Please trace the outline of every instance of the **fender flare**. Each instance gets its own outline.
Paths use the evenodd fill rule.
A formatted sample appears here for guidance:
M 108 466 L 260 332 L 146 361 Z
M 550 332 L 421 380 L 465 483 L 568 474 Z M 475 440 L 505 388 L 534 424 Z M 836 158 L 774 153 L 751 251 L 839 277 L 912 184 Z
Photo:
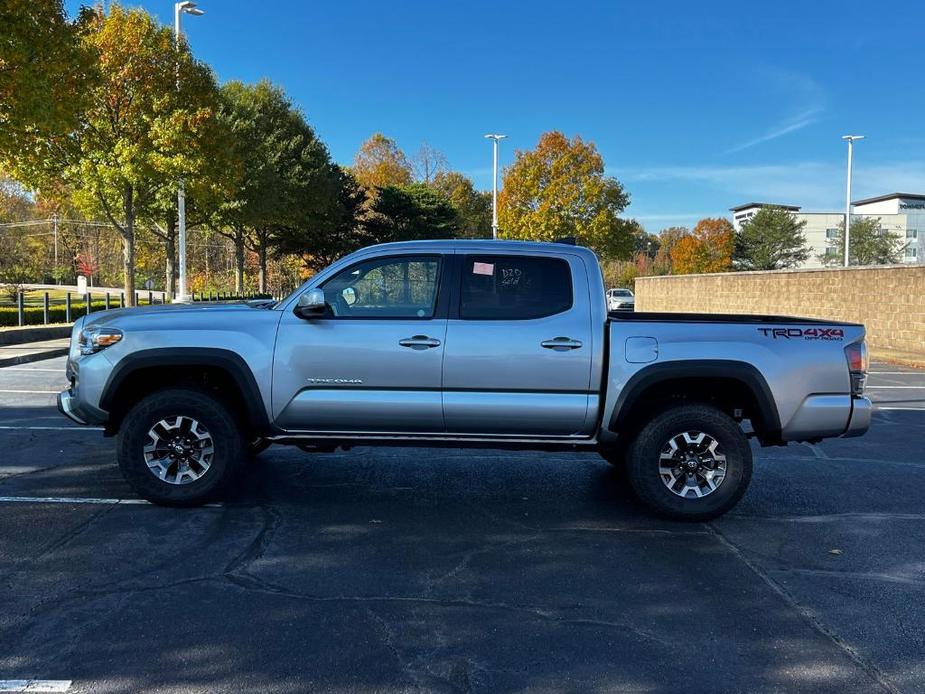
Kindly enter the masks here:
M 781 423 L 775 400 L 765 378 L 756 367 L 746 362 L 731 360 L 685 360 L 648 365 L 633 375 L 622 389 L 616 401 L 609 425 L 611 431 L 617 432 L 633 411 L 635 405 L 648 389 L 655 385 L 668 381 L 689 378 L 723 378 L 739 381 L 750 391 L 758 407 L 762 422 L 762 438 L 771 440 L 779 439 L 781 434 Z
M 109 411 L 111 405 L 125 380 L 134 373 L 147 368 L 176 366 L 177 367 L 202 367 L 219 368 L 229 374 L 242 395 L 243 400 L 241 404 L 252 424 L 260 431 L 268 431 L 270 427 L 269 420 L 257 382 L 251 369 L 245 360 L 234 351 L 218 348 L 178 347 L 166 347 L 142 350 L 128 354 L 115 365 L 106 382 L 100 400 L 100 408 Z

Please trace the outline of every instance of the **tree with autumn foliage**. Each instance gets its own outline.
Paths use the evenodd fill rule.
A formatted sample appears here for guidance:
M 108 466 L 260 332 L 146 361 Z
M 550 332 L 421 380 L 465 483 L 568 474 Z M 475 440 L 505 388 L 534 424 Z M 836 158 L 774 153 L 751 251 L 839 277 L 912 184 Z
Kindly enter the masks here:
M 0 4 L 0 125 L 0 159 L 24 148 L 37 146 L 37 136 L 73 131 L 78 125 L 79 115 L 86 104 L 87 86 L 95 71 L 94 59 L 81 43 L 80 34 L 90 14 L 86 10 L 77 22 L 69 22 L 65 14 L 62 0 L 3 0 Z
M 594 144 L 576 136 L 570 139 L 560 132 L 552 131 L 543 134 L 534 150 L 516 151 L 514 163 L 505 170 L 502 191 L 499 197 L 499 236 L 504 238 L 549 241 L 564 237 L 575 237 L 578 242 L 593 249 L 604 259 L 628 258 L 632 254 L 634 225 L 619 217 L 629 202 L 629 195 L 615 178 L 606 175 L 603 161 Z
M 393 140 L 380 133 L 375 133 L 361 145 L 355 156 L 351 172 L 356 181 L 370 192 L 387 186 L 400 187 L 410 185 L 413 181 L 413 170 L 404 153 Z
M 670 253 L 673 273 L 678 274 L 711 273 L 724 272 L 731 269 L 734 246 L 734 228 L 726 218 L 706 218 L 699 221 L 690 235 L 682 236 L 674 245 Z
M 125 301 L 132 306 L 135 296 L 135 250 L 138 218 L 165 186 L 175 188 L 180 177 L 194 177 L 199 161 L 199 137 L 213 118 L 214 81 L 208 68 L 193 58 L 184 42 L 176 47 L 171 29 L 158 24 L 147 12 L 139 9 L 127 10 L 113 3 L 107 16 L 96 10 L 83 10 L 78 22 L 79 56 L 93 65 L 81 83 L 81 108 L 72 121 L 64 121 L 69 127 L 52 130 L 30 129 L 17 138 L 21 148 L 15 152 L 4 151 L 14 177 L 32 189 L 41 191 L 62 186 L 69 190 L 78 206 L 92 214 L 101 214 L 116 228 L 122 239 Z
M 464 238 L 491 238 L 491 192 L 476 190 L 472 181 L 462 173 L 450 171 L 438 173 L 430 183 L 430 187 L 445 197 L 456 211 L 457 215 L 457 236 Z

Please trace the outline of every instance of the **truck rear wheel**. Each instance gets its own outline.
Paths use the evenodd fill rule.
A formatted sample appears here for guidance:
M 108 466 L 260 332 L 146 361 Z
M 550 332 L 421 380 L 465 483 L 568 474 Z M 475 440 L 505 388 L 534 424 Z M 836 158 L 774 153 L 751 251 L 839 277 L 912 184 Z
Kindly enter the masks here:
M 214 498 L 236 478 L 245 457 L 245 445 L 239 424 L 224 403 L 206 392 L 183 388 L 170 388 L 148 395 L 135 404 L 123 419 L 117 442 L 117 455 L 120 468 L 126 480 L 139 495 L 156 504 L 171 506 L 196 506 Z
M 686 404 L 673 407 L 658 414 L 645 425 L 630 445 L 627 460 L 630 482 L 639 499 L 663 516 L 684 520 L 701 521 L 718 517 L 733 507 L 745 493 L 752 475 L 752 455 L 748 440 L 735 420 L 717 408 L 703 404 Z

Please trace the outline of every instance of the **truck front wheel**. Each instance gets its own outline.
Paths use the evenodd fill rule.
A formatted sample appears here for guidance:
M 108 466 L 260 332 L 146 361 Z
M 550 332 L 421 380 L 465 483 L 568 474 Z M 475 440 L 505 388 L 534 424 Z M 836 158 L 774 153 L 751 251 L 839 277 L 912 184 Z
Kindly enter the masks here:
M 244 441 L 239 423 L 221 400 L 206 392 L 184 388 L 172 388 L 155 392 L 143 398 L 132 407 L 123 420 L 117 443 L 117 458 L 124 477 L 140 496 L 156 504 L 171 506 L 195 506 L 214 498 L 237 477 L 246 454 Z
M 735 420 L 717 408 L 703 404 L 684 404 L 662 411 L 645 425 L 630 445 L 627 460 L 630 482 L 639 499 L 662 515 L 680 520 L 703 521 L 722 515 L 736 504 L 746 491 L 752 472 L 752 454 L 747 438 Z

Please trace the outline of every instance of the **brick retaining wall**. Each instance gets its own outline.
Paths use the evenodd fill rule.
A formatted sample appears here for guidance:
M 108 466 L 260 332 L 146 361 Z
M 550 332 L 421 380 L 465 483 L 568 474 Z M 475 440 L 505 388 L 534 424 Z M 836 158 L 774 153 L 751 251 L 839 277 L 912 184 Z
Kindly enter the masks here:
M 925 367 L 925 265 L 902 265 L 865 267 L 663 276 L 636 278 L 636 311 L 671 311 L 717 313 L 756 313 L 811 317 L 863 323 L 867 329 L 868 343 L 874 356 Z

